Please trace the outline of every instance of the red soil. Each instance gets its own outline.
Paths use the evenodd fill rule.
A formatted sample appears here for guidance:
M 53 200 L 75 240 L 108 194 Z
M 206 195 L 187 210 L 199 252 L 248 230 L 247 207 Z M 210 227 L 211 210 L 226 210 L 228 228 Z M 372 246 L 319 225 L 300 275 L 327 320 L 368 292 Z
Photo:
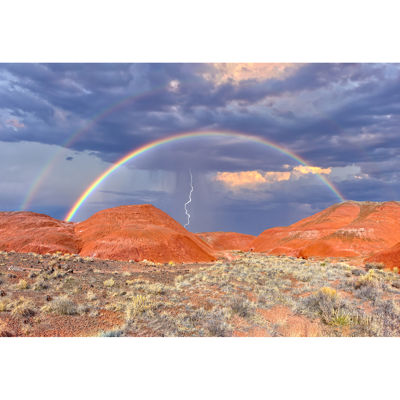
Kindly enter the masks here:
M 367 262 L 377 262 L 382 263 L 384 264 L 386 268 L 394 268 L 396 267 L 400 269 L 400 243 L 397 243 L 397 244 L 390 248 L 377 253 L 370 257 L 365 260 Z
M 318 213 L 287 227 L 279 227 L 266 230 L 254 240 L 251 246 L 258 252 L 266 252 L 272 254 L 282 254 L 300 257 L 366 257 L 383 250 L 389 248 L 400 241 L 400 230 L 398 224 L 400 216 L 400 202 L 359 202 L 349 201 L 334 205 Z
M 232 250 L 237 250 L 248 251 L 252 242 L 253 242 L 256 237 L 252 235 L 250 235 L 232 232 L 203 232 L 195 234 L 199 237 L 205 242 L 210 245 L 213 249 L 217 251 Z
M 322 336 L 322 332 L 320 323 L 311 321 L 303 316 L 298 315 L 294 315 L 292 311 L 286 306 L 277 305 L 267 310 L 261 309 L 257 309 L 257 312 L 265 319 L 271 323 L 276 325 L 276 328 L 279 334 L 286 337 L 311 337 Z
M 42 254 L 60 251 L 64 253 L 78 253 L 80 248 L 79 239 L 75 236 L 73 223 L 63 222 L 46 215 L 29 212 L 0 212 L 0 250 L 4 251 L 31 252 Z
M 85 221 L 75 225 L 75 231 L 82 243 L 80 254 L 84 256 L 90 256 L 103 259 L 133 260 L 137 261 L 145 259 L 157 262 L 205 262 L 212 261 L 216 258 L 212 249 L 195 235 L 188 231 L 172 218 L 162 211 L 151 205 L 131 205 L 117 207 L 100 211 Z

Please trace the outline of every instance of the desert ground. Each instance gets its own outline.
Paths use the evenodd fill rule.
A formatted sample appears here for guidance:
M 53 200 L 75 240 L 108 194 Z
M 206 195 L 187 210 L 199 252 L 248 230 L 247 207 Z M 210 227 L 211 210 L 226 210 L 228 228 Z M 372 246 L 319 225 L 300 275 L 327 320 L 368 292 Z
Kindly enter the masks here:
M 121 206 L 100 211 L 82 222 L 65 222 L 46 215 L 29 212 L 0 212 L 0 336 L 286 336 L 400 336 L 400 232 L 398 225 L 400 202 L 347 202 L 337 204 L 286 227 L 269 228 L 257 236 L 231 232 L 214 232 L 192 233 L 164 212 L 149 204 Z
M 356 262 L 350 259 L 304 259 L 286 256 L 277 256 L 251 252 L 235 251 L 226 252 L 224 258 L 209 263 L 164 263 L 103 260 L 71 254 L 45 254 L 9 252 L 1 251 L 0 256 L 0 336 L 233 336 L 400 336 L 400 275 L 392 270 L 383 270 L 382 264 Z

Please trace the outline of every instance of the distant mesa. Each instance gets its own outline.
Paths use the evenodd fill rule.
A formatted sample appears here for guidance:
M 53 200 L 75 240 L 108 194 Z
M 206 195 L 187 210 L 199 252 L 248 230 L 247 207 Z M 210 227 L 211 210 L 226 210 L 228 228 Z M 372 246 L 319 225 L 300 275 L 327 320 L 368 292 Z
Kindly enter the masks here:
M 216 251 L 235 250 L 247 251 L 251 248 L 251 243 L 255 240 L 256 236 L 251 235 L 247 234 L 243 234 L 234 232 L 203 232 L 201 233 L 196 233 L 196 235 L 209 245 Z
M 268 229 L 258 236 L 252 244 L 254 251 L 272 254 L 282 254 L 305 258 L 312 257 L 368 257 L 375 253 L 391 247 L 400 242 L 400 231 L 399 227 L 400 211 L 400 202 L 362 202 L 348 201 L 343 203 L 336 204 L 320 212 L 286 227 L 279 227 Z

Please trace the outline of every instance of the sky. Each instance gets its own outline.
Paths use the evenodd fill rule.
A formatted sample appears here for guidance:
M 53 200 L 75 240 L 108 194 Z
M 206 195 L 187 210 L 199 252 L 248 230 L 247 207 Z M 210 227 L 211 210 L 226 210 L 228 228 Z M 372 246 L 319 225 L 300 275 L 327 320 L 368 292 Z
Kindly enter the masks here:
M 191 217 L 187 228 L 193 232 L 212 231 L 233 231 L 257 235 L 269 227 L 288 225 L 341 201 L 325 181 L 330 183 L 346 200 L 369 201 L 400 200 L 400 140 L 400 64 L 150 64 L 146 63 L 130 64 L 29 64 L 0 64 L 0 211 L 28 210 L 63 219 L 82 193 L 103 172 L 126 154 L 153 141 L 188 132 L 240 132 L 245 136 L 226 135 L 192 137 L 159 145 L 134 158 L 116 170 L 95 189 L 74 215 L 73 221 L 81 221 L 102 209 L 121 205 L 150 203 L 163 210 L 182 224 L 188 223 L 184 208 L 190 192 L 190 170 L 193 177 L 192 201 L 187 207 Z M 261 144 L 264 139 L 277 147 Z M 258 142 L 243 136 L 261 138 Z

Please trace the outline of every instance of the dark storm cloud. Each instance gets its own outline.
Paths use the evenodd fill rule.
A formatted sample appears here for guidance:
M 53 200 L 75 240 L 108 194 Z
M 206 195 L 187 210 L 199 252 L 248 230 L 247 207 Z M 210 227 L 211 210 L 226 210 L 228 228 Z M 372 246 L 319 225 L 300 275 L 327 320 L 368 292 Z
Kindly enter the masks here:
M 257 134 L 273 140 L 298 152 L 315 164 L 323 162 L 324 156 L 317 155 L 329 149 L 329 160 L 336 165 L 344 165 L 352 155 L 342 152 L 341 137 L 356 136 L 365 128 L 382 129 L 390 138 L 399 141 L 395 134 L 395 121 L 400 109 L 400 97 L 398 71 L 392 66 L 345 64 L 314 64 L 302 66 L 294 73 L 285 79 L 272 78 L 264 81 L 251 80 L 217 85 L 198 74 L 210 67 L 199 64 L 54 64 L 46 65 L 15 64 L 1 66 L 6 73 L 0 97 L 0 107 L 10 110 L 13 116 L 30 123 L 15 135 L 2 136 L 6 140 L 30 140 L 45 143 L 64 143 L 68 137 L 79 129 L 88 130 L 71 146 L 78 150 L 93 150 L 106 160 L 120 156 L 135 146 L 178 132 L 203 129 L 234 130 Z M 305 93 L 310 93 L 310 100 L 318 112 L 314 115 L 306 116 L 293 104 L 292 109 L 280 112 L 277 100 L 287 97 L 295 98 Z M 124 99 L 131 98 L 112 113 L 106 114 L 94 124 L 90 124 L 90 120 Z M 57 111 L 65 114 L 66 124 L 57 122 Z M 178 90 L 168 90 L 168 85 L 174 80 L 179 82 Z M 271 98 L 271 106 L 257 106 L 257 102 Z M 322 110 L 318 103 L 322 97 L 329 106 L 327 110 Z M 382 138 L 378 145 L 383 147 L 389 146 L 386 139 Z M 330 140 L 334 136 L 338 136 L 337 145 Z M 368 141 L 363 140 L 362 146 L 368 149 Z M 388 113 L 392 115 L 393 122 L 387 118 Z

